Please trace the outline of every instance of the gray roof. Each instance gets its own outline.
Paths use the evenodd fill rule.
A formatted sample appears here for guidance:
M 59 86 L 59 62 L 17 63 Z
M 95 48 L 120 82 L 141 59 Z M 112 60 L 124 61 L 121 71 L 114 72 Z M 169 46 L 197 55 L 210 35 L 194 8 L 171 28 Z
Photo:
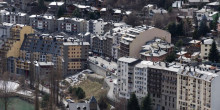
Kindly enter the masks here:
M 131 63 L 137 61 L 139 59 L 132 58 L 122 57 L 117 60 L 119 61 L 129 63 Z
M 198 2 L 196 3 L 203 2 L 211 2 L 208 0 L 189 0 L 189 2 Z
M 79 110 L 85 109 L 86 110 L 90 110 L 90 108 L 89 103 L 69 103 L 69 110 L 78 110 L 79 107 L 81 109 Z
M 90 45 L 89 42 L 64 42 L 63 45 L 67 46 L 74 45 Z

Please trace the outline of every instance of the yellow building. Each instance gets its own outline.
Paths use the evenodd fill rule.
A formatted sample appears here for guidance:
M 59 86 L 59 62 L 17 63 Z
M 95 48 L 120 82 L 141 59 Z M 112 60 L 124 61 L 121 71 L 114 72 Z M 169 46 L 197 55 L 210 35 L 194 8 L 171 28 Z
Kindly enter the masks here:
M 0 63 L 1 68 L 1 72 L 6 71 L 7 58 L 12 57 L 18 58 L 19 56 L 19 52 L 25 36 L 27 34 L 34 33 L 34 31 L 31 26 L 27 26 L 18 24 L 14 26 L 13 26 L 10 31 L 10 35 L 11 35 L 4 44 L 0 50 L 1 64 Z

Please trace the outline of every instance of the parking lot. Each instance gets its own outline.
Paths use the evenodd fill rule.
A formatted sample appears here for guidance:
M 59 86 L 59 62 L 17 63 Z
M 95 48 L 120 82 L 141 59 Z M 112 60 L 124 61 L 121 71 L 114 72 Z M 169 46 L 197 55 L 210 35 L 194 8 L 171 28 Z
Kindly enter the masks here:
M 112 61 L 108 61 L 105 59 L 100 57 L 94 56 L 90 56 L 89 58 L 89 62 L 90 61 L 98 65 L 99 66 L 109 70 L 113 73 L 115 73 L 117 68 L 117 63 Z

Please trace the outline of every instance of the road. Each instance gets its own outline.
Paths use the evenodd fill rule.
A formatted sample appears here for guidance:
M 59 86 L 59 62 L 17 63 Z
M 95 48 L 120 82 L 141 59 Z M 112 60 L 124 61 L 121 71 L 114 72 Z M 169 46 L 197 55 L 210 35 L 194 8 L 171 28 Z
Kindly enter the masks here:
M 117 63 L 112 61 L 110 62 L 109 62 L 104 59 L 100 57 L 96 57 L 96 58 L 92 56 L 93 57 L 89 57 L 89 60 L 95 63 L 97 60 L 98 64 L 96 65 L 101 66 L 102 63 L 103 65 L 103 67 L 110 70 L 115 69 L 117 69 Z
M 117 79 L 111 76 L 111 78 L 105 78 L 105 81 L 108 85 L 110 89 L 109 90 L 107 94 L 107 97 L 113 101 L 117 100 L 116 99 L 116 98 L 113 92 L 114 88 L 114 83 L 109 81 L 111 80 L 110 79 L 114 80 L 112 81 L 116 80 L 117 80 Z

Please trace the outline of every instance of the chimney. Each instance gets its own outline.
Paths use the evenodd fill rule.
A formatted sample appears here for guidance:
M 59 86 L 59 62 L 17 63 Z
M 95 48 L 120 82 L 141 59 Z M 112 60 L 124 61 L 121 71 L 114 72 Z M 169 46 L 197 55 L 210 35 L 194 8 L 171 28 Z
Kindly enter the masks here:
M 191 68 L 189 66 L 189 72 L 191 72 Z

